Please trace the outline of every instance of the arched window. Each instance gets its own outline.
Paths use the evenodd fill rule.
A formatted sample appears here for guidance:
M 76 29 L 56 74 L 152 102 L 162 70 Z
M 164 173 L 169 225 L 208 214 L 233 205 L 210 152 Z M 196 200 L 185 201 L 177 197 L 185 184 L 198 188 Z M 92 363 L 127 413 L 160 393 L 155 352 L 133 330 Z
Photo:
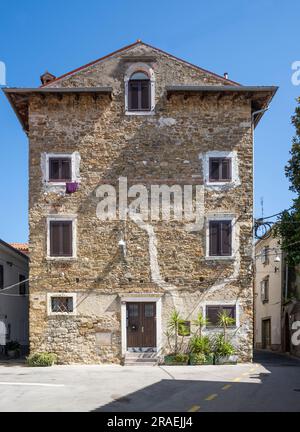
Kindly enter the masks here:
M 131 76 L 128 82 L 128 111 L 151 111 L 151 84 L 149 76 L 145 72 L 139 71 L 135 71 Z

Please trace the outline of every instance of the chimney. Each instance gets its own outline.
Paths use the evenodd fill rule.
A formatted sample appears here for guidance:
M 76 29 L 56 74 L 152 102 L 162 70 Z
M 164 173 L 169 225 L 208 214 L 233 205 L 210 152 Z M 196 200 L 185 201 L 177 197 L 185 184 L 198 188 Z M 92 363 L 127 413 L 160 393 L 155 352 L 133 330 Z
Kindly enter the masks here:
M 45 85 L 55 80 L 56 78 L 56 76 L 52 74 L 47 71 L 42 75 L 41 74 L 40 78 L 42 85 Z
M 224 78 L 227 79 L 228 79 L 228 72 L 225 72 L 224 74 Z

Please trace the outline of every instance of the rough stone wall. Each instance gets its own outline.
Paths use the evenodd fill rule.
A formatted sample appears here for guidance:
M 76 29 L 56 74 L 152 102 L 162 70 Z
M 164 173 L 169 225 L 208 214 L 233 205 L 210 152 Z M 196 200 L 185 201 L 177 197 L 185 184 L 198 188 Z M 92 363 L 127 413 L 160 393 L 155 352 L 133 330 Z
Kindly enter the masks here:
M 241 360 L 246 361 L 252 359 L 252 275 L 251 271 L 252 241 L 252 138 L 250 101 L 242 97 L 190 96 L 186 98 L 180 95 L 166 99 L 165 86 L 176 84 L 200 84 L 217 85 L 225 82 L 142 45 L 130 50 L 130 55 L 155 55 L 155 62 L 151 63 L 156 75 L 156 108 L 154 116 L 124 116 L 124 74 L 130 63 L 121 61 L 118 55 L 53 84 L 57 86 L 113 86 L 112 100 L 107 96 L 82 95 L 78 98 L 73 95 L 32 97 L 29 110 L 30 132 L 30 277 L 34 279 L 30 288 L 30 351 L 52 351 L 57 353 L 61 363 L 119 362 L 121 358 L 120 294 L 133 293 L 162 293 L 163 333 L 171 310 L 176 306 L 185 318 L 194 319 L 205 301 L 230 300 L 239 301 L 240 325 L 234 336 Z M 239 249 L 234 260 L 205 260 L 205 228 L 198 232 L 186 232 L 185 221 L 151 222 L 157 239 L 157 249 L 161 278 L 177 290 L 169 291 L 155 282 L 151 276 L 148 233 L 132 221 L 101 222 L 96 215 L 98 200 L 95 191 L 100 184 L 117 184 L 119 176 L 128 177 L 128 187 L 139 182 L 149 188 L 151 184 L 203 184 L 203 167 L 198 155 L 211 150 L 237 151 L 241 184 L 233 188 L 205 189 L 205 212 L 228 212 L 236 214 L 239 237 Z M 42 181 L 41 154 L 45 153 L 64 153 L 80 152 L 80 189 L 71 195 L 46 191 Z M 46 219 L 49 214 L 77 214 L 77 259 L 68 261 L 49 261 L 46 257 Z M 47 316 L 46 295 L 51 292 L 77 292 L 78 304 L 76 316 L 62 317 Z M 126 261 L 121 254 L 118 241 L 124 233 L 127 246 Z

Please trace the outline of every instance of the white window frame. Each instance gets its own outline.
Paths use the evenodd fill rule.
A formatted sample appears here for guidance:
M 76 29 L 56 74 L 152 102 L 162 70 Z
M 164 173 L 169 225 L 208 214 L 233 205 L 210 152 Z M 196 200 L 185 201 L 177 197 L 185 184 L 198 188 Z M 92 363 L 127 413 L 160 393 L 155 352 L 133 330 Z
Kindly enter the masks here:
M 235 306 L 235 325 L 228 327 L 228 330 L 236 331 L 236 329 L 240 327 L 240 306 L 239 301 L 231 300 L 214 300 L 210 301 L 207 301 L 202 303 L 203 311 L 203 316 L 205 320 L 207 318 L 206 313 L 206 307 L 209 306 Z M 205 326 L 204 329 L 210 331 L 214 331 L 219 327 L 217 326 Z M 222 328 L 220 328 L 220 331 L 222 331 Z
M 206 235 L 206 244 L 205 246 L 206 252 L 205 256 L 206 260 L 233 260 L 235 257 L 239 247 L 238 242 L 238 236 L 236 224 L 236 215 L 227 213 L 216 213 L 212 214 L 208 214 L 206 217 L 205 227 Z M 210 242 L 209 231 L 209 225 L 210 221 L 231 221 L 231 255 L 225 256 L 209 256 L 209 246 Z
M 125 115 L 133 115 L 138 116 L 155 115 L 155 75 L 153 69 L 148 65 L 144 63 L 134 63 L 128 68 L 124 77 L 125 97 Z M 128 91 L 129 87 L 128 84 L 131 77 L 134 73 L 139 71 L 143 72 L 149 77 L 150 83 L 150 101 L 151 107 L 150 105 L 150 110 L 140 111 L 132 111 L 128 109 L 129 100 L 128 95 Z
M 49 162 L 50 158 L 71 158 L 71 178 L 70 182 L 80 182 L 80 156 L 78 152 L 74 152 L 72 153 L 42 153 L 41 158 L 41 164 L 43 176 L 43 182 L 48 186 L 58 187 L 61 186 L 65 187 L 66 181 L 62 182 L 58 181 L 59 182 L 54 182 L 49 180 Z
M 77 215 L 71 215 L 67 214 L 67 215 L 60 214 L 58 215 L 48 215 L 47 218 L 47 257 L 46 255 L 47 260 L 60 261 L 66 261 L 73 260 L 77 258 Z M 50 222 L 52 222 L 53 221 L 71 221 L 72 223 L 72 252 L 73 252 L 72 256 L 68 257 L 63 257 L 59 256 L 57 257 L 51 256 L 50 251 Z
M 233 187 L 240 185 L 237 151 L 210 151 L 203 154 L 200 154 L 198 158 L 202 160 L 203 172 L 204 184 L 207 186 L 216 188 Z M 227 181 L 217 182 L 219 181 L 210 181 L 209 175 L 210 165 L 210 158 L 226 158 L 231 159 L 231 180 Z
M 51 292 L 53 293 L 47 293 L 47 312 L 48 316 L 73 316 L 77 314 L 77 293 L 72 292 L 72 293 L 59 292 L 57 293 Z M 73 300 L 73 311 L 71 312 L 53 312 L 52 309 L 52 298 L 55 297 L 65 297 L 72 298 Z

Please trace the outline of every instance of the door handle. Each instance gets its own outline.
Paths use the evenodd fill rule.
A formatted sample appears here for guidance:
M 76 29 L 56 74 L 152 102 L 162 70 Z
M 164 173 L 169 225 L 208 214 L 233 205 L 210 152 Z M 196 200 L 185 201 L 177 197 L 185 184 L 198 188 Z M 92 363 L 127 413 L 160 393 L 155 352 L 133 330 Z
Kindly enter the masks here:
M 141 332 L 144 333 L 144 326 L 141 327 Z

